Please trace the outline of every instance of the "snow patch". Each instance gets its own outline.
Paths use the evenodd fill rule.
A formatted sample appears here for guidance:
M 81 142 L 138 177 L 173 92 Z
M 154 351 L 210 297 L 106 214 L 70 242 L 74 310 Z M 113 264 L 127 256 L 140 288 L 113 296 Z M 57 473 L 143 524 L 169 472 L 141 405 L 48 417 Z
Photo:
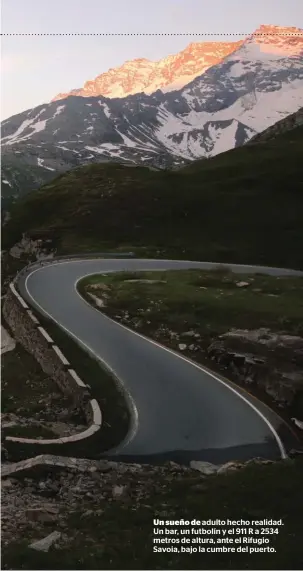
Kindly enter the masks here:
M 70 149 L 64 146 L 58 145 L 56 145 L 56 147 L 63 150 L 70 151 Z
M 108 119 L 111 115 L 110 110 L 107 104 L 99 100 L 98 102 L 99 104 L 103 109 L 105 115 Z
M 216 129 L 216 127 L 210 124 L 208 131 L 211 138 L 214 141 L 214 145 L 211 154 L 213 156 L 226 151 L 235 147 L 236 143 L 236 135 L 238 127 L 238 123 L 235 119 L 234 121 L 222 131 L 222 129 Z
M 289 84 L 283 85 L 280 90 L 275 91 L 273 98 L 272 92 L 263 92 L 257 91 L 253 94 L 248 94 L 237 99 L 234 104 L 229 107 L 211 115 L 211 118 L 216 120 L 237 119 L 249 127 L 259 132 L 263 131 L 273 124 L 286 116 L 291 112 L 294 112 L 303 106 L 303 80 L 297 80 Z
M 117 129 L 116 130 L 116 131 L 121 137 L 126 146 L 131 147 L 135 147 L 138 145 L 135 142 L 130 139 L 125 135 L 122 133 Z
M 92 151 L 98 154 L 104 155 L 115 156 L 120 156 L 123 151 L 117 147 L 115 148 L 113 144 L 111 147 L 109 147 L 110 143 L 105 143 L 97 147 L 85 146 L 85 149 Z
M 43 163 L 44 163 L 44 159 L 42 159 L 38 157 L 37 160 L 37 162 L 38 166 L 39 166 L 46 169 L 51 171 L 55 171 L 55 169 L 50 167 L 45 166 Z
M 15 132 L 15 133 L 12 134 L 2 138 L 2 141 L 6 140 L 13 141 L 17 138 L 34 120 L 35 119 L 28 119 L 24 120 Z
M 66 106 L 67 105 L 59 105 L 56 109 L 55 114 L 54 112 L 53 118 L 57 116 L 57 115 L 61 113 Z
M 33 118 L 24 120 L 17 130 L 11 135 L 4 137 L 1 142 L 6 145 L 12 145 L 13 143 L 23 141 L 29 139 L 35 132 L 39 132 L 45 129 L 46 124 L 48 120 L 39 121 L 35 124 L 34 122 L 41 114 L 46 109 L 44 108 Z M 31 133 L 25 136 L 20 138 L 19 135 L 25 131 L 29 126 L 33 131 Z M 2 142 L 6 140 L 5 144 Z
M 41 120 L 43 121 L 39 121 L 30 127 L 32 128 L 34 132 L 39 132 L 45 129 L 45 128 L 47 121 L 48 120 Z M 32 132 L 30 136 L 32 136 L 33 133 Z

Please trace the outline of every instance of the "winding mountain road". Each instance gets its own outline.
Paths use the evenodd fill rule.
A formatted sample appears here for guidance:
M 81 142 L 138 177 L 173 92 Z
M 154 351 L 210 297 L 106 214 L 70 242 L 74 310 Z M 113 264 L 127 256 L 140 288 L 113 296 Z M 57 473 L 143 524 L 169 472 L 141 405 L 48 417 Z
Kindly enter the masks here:
M 164 459 L 187 462 L 193 459 L 220 463 L 232 460 L 245 460 L 255 457 L 263 457 L 273 459 L 287 456 L 287 450 L 297 444 L 294 434 L 282 419 L 265 405 L 234 384 L 172 351 L 113 321 L 89 305 L 77 292 L 76 282 L 86 275 L 116 271 L 159 270 L 199 268 L 207 269 L 218 265 L 204 262 L 197 262 L 139 259 L 99 259 L 59 261 L 36 268 L 30 268 L 19 279 L 19 288 L 24 298 L 34 307 L 55 321 L 88 350 L 109 367 L 124 386 L 133 412 L 131 429 L 124 442 L 109 454 L 123 459 L 143 461 L 156 461 Z M 303 272 L 273 268 L 231 265 L 232 271 L 246 273 L 261 272 L 274 275 L 303 275 Z

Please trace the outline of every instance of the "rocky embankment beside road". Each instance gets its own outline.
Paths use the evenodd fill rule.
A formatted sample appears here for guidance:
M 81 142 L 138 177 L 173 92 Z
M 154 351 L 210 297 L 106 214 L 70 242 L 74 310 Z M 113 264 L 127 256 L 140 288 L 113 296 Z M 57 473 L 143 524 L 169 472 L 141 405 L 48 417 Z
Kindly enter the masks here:
M 56 539 L 63 546 L 77 530 L 70 529 L 69 518 L 74 512 L 82 519 L 94 515 L 102 518 L 106 506 L 114 502 L 131 505 L 134 511 L 142 504 L 148 504 L 151 494 L 168 491 L 173 483 L 184 481 L 190 493 L 205 492 L 207 477 L 237 472 L 250 466 L 271 465 L 276 463 L 269 460 L 255 459 L 244 463 L 238 462 L 229 462 L 223 465 L 217 465 L 201 461 L 192 461 L 189 467 L 170 462 L 159 466 L 120 463 L 114 461 L 71 458 L 60 456 L 43 455 L 15 463 L 5 461 L 2 465 L 2 540 L 5 545 L 28 536 L 28 540 L 41 538 L 46 530 L 60 533 Z
M 288 409 L 291 414 L 303 419 L 303 337 L 272 332 L 268 329 L 262 328 L 257 330 L 230 330 L 211 343 L 207 350 L 207 356 L 233 375 L 237 380 L 249 386 L 254 386 L 264 391 L 281 408 Z
M 241 385 L 257 393 L 262 398 L 262 393 L 279 409 L 284 411 L 290 416 L 303 422 L 303 338 L 299 336 L 273 332 L 266 328 L 250 330 L 242 329 L 233 329 L 219 336 L 213 338 L 211 342 L 193 329 L 178 333 L 171 330 L 164 324 L 158 324 L 157 329 L 148 331 L 148 335 L 163 344 L 210 368 L 214 367 L 224 375 Z M 130 327 L 139 332 L 145 332 L 146 326 L 151 323 L 142 316 L 132 318 L 127 310 L 114 317 L 121 323 Z M 106 313 L 106 302 L 97 298 L 99 307 Z

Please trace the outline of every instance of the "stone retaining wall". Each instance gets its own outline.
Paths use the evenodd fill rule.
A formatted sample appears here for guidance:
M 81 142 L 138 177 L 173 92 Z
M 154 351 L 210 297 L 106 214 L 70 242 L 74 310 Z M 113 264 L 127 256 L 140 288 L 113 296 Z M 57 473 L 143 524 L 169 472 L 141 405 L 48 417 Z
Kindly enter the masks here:
M 72 398 L 74 406 L 83 410 L 89 427 L 84 431 L 71 436 L 55 439 L 35 439 L 7 436 L 5 440 L 12 444 L 17 443 L 29 445 L 60 445 L 76 443 L 94 435 L 100 428 L 102 424 L 102 414 L 97 401 L 91 398 L 89 386 L 84 383 L 71 366 L 68 360 L 47 332 L 41 325 L 27 304 L 16 289 L 14 283 L 11 283 L 6 294 L 3 310 L 4 317 L 14 334 L 16 340 L 37 360 L 44 372 L 54 380 L 62 392 Z
M 42 445 L 70 444 L 78 442 L 83 440 L 91 436 L 97 432 L 100 428 L 102 424 L 102 414 L 96 399 L 91 399 L 86 406 L 85 412 L 86 416 L 89 426 L 85 431 L 65 437 L 61 437 L 56 439 L 36 439 L 17 437 L 7 436 L 5 440 L 9 442 L 18 442 L 23 444 Z
M 69 362 L 43 327 L 40 326 L 39 322 L 25 302 L 17 292 L 13 284 L 11 283 L 5 299 L 3 310 L 4 317 L 14 333 L 15 338 L 27 351 L 33 355 L 40 365 L 45 373 L 51 377 L 57 384 L 62 392 L 67 395 L 72 397 L 75 406 L 85 410 L 87 404 L 90 399 L 90 392 L 88 388 L 78 376 L 72 368 Z

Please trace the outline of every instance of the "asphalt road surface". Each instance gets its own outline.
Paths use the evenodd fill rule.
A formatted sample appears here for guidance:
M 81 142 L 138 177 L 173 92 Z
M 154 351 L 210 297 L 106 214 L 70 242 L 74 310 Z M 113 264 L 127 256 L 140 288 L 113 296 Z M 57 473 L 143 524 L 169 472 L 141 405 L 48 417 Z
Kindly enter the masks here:
M 137 259 L 85 259 L 59 262 L 29 270 L 19 281 L 19 287 L 23 296 L 32 305 L 47 314 L 111 369 L 124 386 L 132 412 L 132 426 L 125 440 L 109 455 L 132 461 L 155 461 L 170 460 L 187 462 L 193 459 L 220 463 L 232 460 L 246 460 L 254 457 L 273 458 L 286 457 L 288 450 L 298 444 L 290 428 L 273 411 L 243 390 L 228 381 L 179 355 L 129 330 L 108 318 L 85 302 L 77 292 L 75 284 L 80 278 L 90 274 L 125 270 L 129 271 L 167 269 L 210 268 L 217 264 L 197 262 Z M 302 275 L 302 272 L 272 268 L 232 265 L 233 271 L 247 273 L 260 272 L 276 275 Z

